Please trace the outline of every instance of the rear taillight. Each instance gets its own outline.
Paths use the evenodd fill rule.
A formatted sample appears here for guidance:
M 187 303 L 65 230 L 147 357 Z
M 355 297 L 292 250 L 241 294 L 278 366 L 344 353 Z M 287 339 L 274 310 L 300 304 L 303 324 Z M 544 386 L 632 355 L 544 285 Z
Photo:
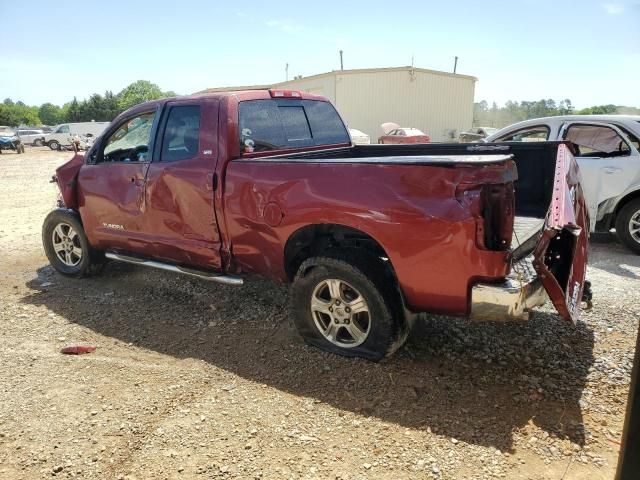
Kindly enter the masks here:
M 476 220 L 476 244 L 480 249 L 499 251 L 507 250 L 510 246 L 514 222 L 514 213 L 515 203 L 513 183 L 504 184 L 488 184 L 482 185 L 472 184 L 468 185 L 460 184 L 456 189 L 456 198 L 471 214 Z
M 490 250 L 503 251 L 509 249 L 513 233 L 515 204 L 515 200 L 513 182 L 503 184 L 492 184 L 484 185 L 482 189 L 482 210 L 484 237 L 484 248 Z

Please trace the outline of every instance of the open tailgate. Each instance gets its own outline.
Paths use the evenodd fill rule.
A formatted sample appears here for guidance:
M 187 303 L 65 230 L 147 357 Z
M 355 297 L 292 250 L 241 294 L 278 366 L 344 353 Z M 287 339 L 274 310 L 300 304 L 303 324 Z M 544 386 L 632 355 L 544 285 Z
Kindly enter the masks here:
M 534 266 L 548 295 L 561 317 L 575 323 L 578 319 L 585 281 L 589 233 L 589 218 L 580 182 L 580 176 L 577 164 L 567 145 L 561 143 L 558 147 L 552 199 L 545 223 L 542 235 L 534 251 Z

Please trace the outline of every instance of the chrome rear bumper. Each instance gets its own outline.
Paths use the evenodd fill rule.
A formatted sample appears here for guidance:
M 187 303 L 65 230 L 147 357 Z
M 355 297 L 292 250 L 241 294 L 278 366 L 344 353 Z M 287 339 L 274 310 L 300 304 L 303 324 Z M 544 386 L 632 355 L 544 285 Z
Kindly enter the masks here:
M 503 282 L 495 284 L 479 283 L 472 287 L 471 296 L 471 306 L 470 319 L 478 321 L 511 321 L 515 320 L 524 321 L 528 320 L 530 310 L 545 303 L 548 297 L 544 288 L 532 264 L 532 255 L 514 265 L 511 272 Z

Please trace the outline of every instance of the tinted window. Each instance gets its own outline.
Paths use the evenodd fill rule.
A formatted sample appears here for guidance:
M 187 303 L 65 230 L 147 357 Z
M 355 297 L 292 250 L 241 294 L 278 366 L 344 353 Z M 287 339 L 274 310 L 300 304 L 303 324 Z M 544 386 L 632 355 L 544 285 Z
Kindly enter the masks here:
M 126 162 L 135 161 L 146 161 L 148 155 L 150 139 L 155 112 L 149 112 L 134 117 L 124 121 L 115 131 L 111 133 L 104 143 L 103 160 L 113 162 L 122 161 Z
M 308 100 L 303 102 L 314 139 L 316 144 L 329 144 L 350 143 L 350 139 L 347 131 L 339 115 L 331 103 L 325 102 Z
M 311 139 L 311 134 L 309 124 L 303 107 L 299 106 L 293 107 L 283 106 L 278 108 L 284 129 L 287 141 L 303 140 L 307 140 Z
M 183 160 L 193 158 L 197 155 L 199 148 L 200 112 L 200 107 L 196 105 L 190 105 L 186 106 L 175 106 L 170 109 L 164 132 L 161 155 L 161 161 L 167 162 Z
M 56 133 L 69 133 L 70 131 L 69 126 L 67 125 L 61 125 L 53 132 Z
M 254 100 L 239 103 L 240 142 L 242 151 L 247 153 L 279 149 L 343 143 L 350 143 L 350 139 L 345 127 L 336 111 L 330 103 L 310 100 Z
M 547 141 L 549 134 L 549 127 L 542 125 L 540 126 L 528 127 L 505 135 L 495 140 L 496 142 L 509 141 L 520 141 L 524 142 L 541 141 Z

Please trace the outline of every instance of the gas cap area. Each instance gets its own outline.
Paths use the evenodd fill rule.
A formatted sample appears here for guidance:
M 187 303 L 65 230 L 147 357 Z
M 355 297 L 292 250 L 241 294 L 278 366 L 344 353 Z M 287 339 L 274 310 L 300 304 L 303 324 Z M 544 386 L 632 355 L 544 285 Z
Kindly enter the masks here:
M 265 207 L 263 211 L 263 216 L 266 224 L 273 227 L 280 225 L 284 216 L 284 214 L 278 204 L 274 202 L 269 202 Z

